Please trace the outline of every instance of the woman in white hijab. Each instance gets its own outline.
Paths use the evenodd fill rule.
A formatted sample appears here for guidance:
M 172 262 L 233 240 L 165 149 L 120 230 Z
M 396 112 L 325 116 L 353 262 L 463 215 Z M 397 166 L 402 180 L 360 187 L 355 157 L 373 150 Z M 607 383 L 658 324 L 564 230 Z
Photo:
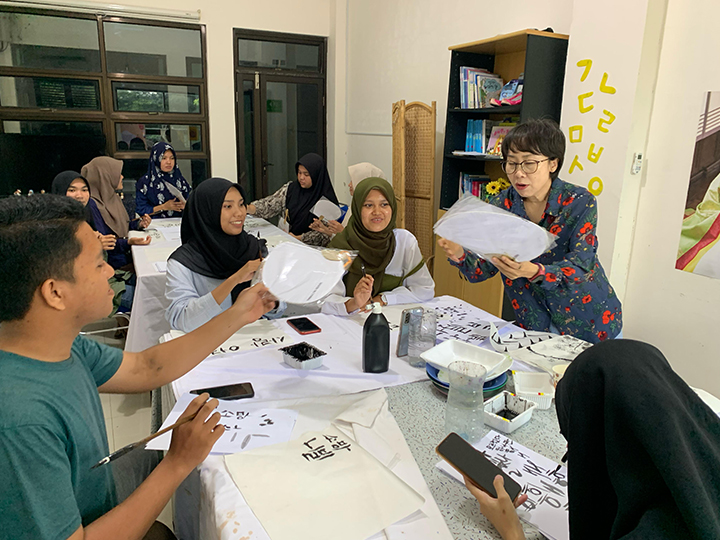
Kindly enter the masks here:
M 382 170 L 369 162 L 362 162 L 348 167 L 350 178 L 348 186 L 351 197 L 354 193 L 354 186 L 366 178 L 374 177 L 388 180 Z M 318 219 L 314 219 L 310 226 L 312 230 L 318 231 L 332 236 L 340 232 L 345 228 L 352 213 L 350 205 L 348 205 L 348 209 L 341 222 L 334 220 L 326 221 L 327 225 Z

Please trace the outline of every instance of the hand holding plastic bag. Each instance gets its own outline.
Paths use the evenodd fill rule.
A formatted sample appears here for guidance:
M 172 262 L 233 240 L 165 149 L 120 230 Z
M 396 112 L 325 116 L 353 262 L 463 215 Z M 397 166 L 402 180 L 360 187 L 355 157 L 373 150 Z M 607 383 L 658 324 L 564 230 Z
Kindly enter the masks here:
M 505 255 L 517 261 L 531 261 L 555 246 L 556 237 L 540 226 L 503 209 L 482 201 L 475 197 L 465 197 L 454 204 L 434 225 L 434 232 L 439 236 L 456 243 L 488 260 Z
M 276 298 L 292 304 L 307 304 L 316 302 L 327 296 L 343 277 L 358 253 L 353 251 L 314 247 L 287 241 L 275 247 L 263 262 L 253 278 L 253 284 L 262 281 Z

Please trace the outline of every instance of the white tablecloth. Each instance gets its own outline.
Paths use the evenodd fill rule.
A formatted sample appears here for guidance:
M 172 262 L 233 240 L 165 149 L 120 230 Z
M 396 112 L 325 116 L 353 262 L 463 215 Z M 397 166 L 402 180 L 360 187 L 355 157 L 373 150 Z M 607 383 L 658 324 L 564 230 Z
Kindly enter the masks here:
M 291 437 L 296 438 L 308 431 L 321 431 L 332 423 L 347 434 L 423 497 L 425 501 L 422 509 L 373 536 L 373 540 L 429 539 L 450 540 L 452 536 L 397 424 L 388 409 L 387 396 L 383 389 L 370 392 L 324 398 L 311 398 L 263 402 L 262 407 L 295 409 L 300 412 Z M 211 455 L 199 468 L 199 488 L 196 478 L 183 484 L 178 493 L 183 492 L 181 497 L 176 497 L 176 533 L 181 540 L 217 538 L 221 540 L 270 540 L 228 473 L 222 456 Z M 193 498 L 183 487 L 199 491 Z M 191 516 L 197 516 L 193 510 L 199 507 L 199 519 Z M 338 539 L 343 538 L 342 531 L 338 531 Z
M 148 246 L 131 246 L 137 279 L 133 302 L 132 313 L 125 348 L 129 352 L 139 352 L 157 344 L 161 336 L 171 329 L 164 315 L 170 304 L 165 297 L 165 272 L 158 269 L 155 263 L 164 263 L 181 244 L 180 237 L 181 218 L 155 219 L 149 228 L 159 231 L 162 235 L 162 241 L 154 238 Z M 249 216 L 245 223 L 245 228 L 249 233 L 267 239 L 270 250 L 281 242 L 289 241 L 297 242 L 297 240 L 265 220 Z
M 309 318 L 322 329 L 320 333 L 299 336 L 287 323 L 287 319 L 279 319 L 272 322 L 296 342 L 305 341 L 327 353 L 323 360 L 323 367 L 312 370 L 297 370 L 284 363 L 279 347 L 275 347 L 211 357 L 205 360 L 185 375 L 172 383 L 173 392 L 176 397 L 192 390 L 249 381 L 253 383 L 257 400 L 296 398 L 353 393 L 427 379 L 426 370 L 410 366 L 406 357 L 398 358 L 395 353 L 399 331 L 392 331 L 390 338 L 390 366 L 388 372 L 380 374 L 364 373 L 362 369 L 362 337 L 363 327 L 355 319 L 322 314 L 308 314 Z M 497 321 L 496 317 L 453 297 L 443 296 L 424 304 L 428 307 L 438 306 L 461 305 L 486 320 Z M 398 306 L 388 312 L 389 322 L 399 321 L 400 309 L 408 306 Z
M 263 407 L 278 407 L 299 408 L 301 415 L 292 435 L 298 436 L 304 431 L 323 428 L 352 403 L 369 394 L 357 393 L 428 379 L 424 369 L 411 367 L 405 358 L 398 358 L 395 354 L 398 330 L 391 332 L 390 370 L 382 375 L 362 372 L 362 327 L 357 317 L 339 317 L 311 313 L 309 317 L 322 329 L 321 333 L 300 336 L 287 325 L 286 319 L 271 321 L 297 341 L 306 341 L 326 352 L 322 368 L 306 371 L 293 369 L 285 364 L 277 347 L 211 357 L 163 390 L 163 410 L 166 415 L 178 397 L 190 390 L 249 381 L 254 385 L 255 397 L 248 404 L 262 402 Z M 212 538 L 226 539 L 247 536 L 248 540 L 267 538 L 226 471 L 221 456 L 210 456 L 199 469 L 200 473 L 187 480 L 176 494 L 176 532 L 181 540 Z M 413 538 L 451 538 L 444 521 L 412 456 L 402 435 L 383 398 L 378 426 L 386 453 L 388 447 L 402 459 L 394 472 L 424 496 L 426 500 L 422 515 L 415 515 L 379 534 L 378 539 Z M 497 321 L 496 317 L 453 297 L 444 296 L 423 305 L 429 307 L 458 306 L 484 320 Z M 396 306 L 386 311 L 390 323 L 399 322 L 400 311 L 409 306 Z M 372 442 L 366 447 L 361 436 L 359 443 L 373 454 L 380 451 Z M 371 442 L 377 436 L 365 433 Z

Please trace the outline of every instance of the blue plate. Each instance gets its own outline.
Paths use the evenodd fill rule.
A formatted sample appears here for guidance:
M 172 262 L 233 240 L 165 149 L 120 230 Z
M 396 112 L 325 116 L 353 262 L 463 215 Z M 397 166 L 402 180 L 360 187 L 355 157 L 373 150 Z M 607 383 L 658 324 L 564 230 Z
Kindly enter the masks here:
M 498 389 L 506 384 L 508 376 L 506 371 L 492 380 L 486 381 L 483 387 L 483 391 L 486 392 Z M 426 372 L 429 378 L 435 383 L 447 389 L 450 385 L 438 379 L 438 368 L 426 363 Z

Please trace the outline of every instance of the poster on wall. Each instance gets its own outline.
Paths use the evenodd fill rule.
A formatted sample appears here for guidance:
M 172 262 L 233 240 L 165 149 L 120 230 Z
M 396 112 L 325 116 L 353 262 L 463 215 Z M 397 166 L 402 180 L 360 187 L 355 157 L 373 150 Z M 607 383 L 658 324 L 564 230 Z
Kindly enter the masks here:
M 696 133 L 696 139 L 689 184 L 682 224 L 682 228 L 676 262 L 677 269 L 714 278 L 720 278 L 720 91 L 709 91 L 704 96 Z

